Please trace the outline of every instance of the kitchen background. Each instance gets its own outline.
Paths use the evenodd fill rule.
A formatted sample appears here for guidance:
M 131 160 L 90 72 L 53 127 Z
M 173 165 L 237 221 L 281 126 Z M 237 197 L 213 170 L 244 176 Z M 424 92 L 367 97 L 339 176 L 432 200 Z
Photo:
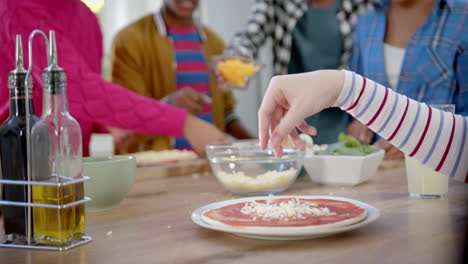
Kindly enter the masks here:
M 104 39 L 104 49 L 103 74 L 107 79 L 109 70 L 108 56 L 113 37 L 121 28 L 135 20 L 160 8 L 162 4 L 163 0 L 82 0 L 98 15 L 103 33 Z M 228 43 L 236 32 L 245 28 L 250 14 L 250 9 L 255 0 L 201 0 L 199 6 L 198 15 L 202 22 L 208 26 L 216 32 Z M 264 69 L 259 73 L 255 79 L 251 81 L 247 90 L 237 91 L 233 91 L 237 101 L 236 112 L 240 117 L 245 126 L 249 129 L 252 134 L 257 135 L 257 111 L 260 105 L 262 97 L 267 87 L 269 78 L 271 77 L 271 55 L 269 47 L 269 43 L 261 50 L 258 61 L 265 65 Z M 104 155 L 112 152 L 112 140 L 107 136 L 97 135 L 93 135 L 91 143 L 91 155 Z

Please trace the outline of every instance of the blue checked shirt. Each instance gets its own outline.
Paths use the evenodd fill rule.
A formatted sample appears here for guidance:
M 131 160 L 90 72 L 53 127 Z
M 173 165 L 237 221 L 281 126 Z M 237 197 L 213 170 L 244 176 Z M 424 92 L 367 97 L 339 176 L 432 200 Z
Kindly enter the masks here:
M 424 23 L 412 37 L 407 46 L 396 90 L 401 93 L 413 99 L 430 104 L 456 104 L 456 113 L 468 116 L 468 2 L 464 0 L 438 0 L 435 4 L 431 13 Z M 363 15 L 359 19 L 356 29 L 353 49 L 350 61 L 350 69 L 390 88 L 385 69 L 383 46 L 387 18 L 388 0 L 375 1 L 374 9 Z

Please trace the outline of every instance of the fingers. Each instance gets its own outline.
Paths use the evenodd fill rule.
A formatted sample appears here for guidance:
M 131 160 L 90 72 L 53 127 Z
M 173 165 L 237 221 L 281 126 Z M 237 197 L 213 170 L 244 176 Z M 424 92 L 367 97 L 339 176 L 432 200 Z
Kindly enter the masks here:
M 303 120 L 296 106 L 293 105 L 285 114 L 284 116 L 274 130 L 271 136 L 271 144 L 275 150 L 280 146 L 282 141 L 285 137 L 287 135 L 291 133 L 293 129 L 295 129 Z
M 293 129 L 293 130 L 289 135 L 290 138 L 293 143 L 299 150 L 304 151 L 305 149 L 305 144 L 304 142 L 299 136 L 296 129 Z
M 275 101 L 273 95 L 275 92 L 273 87 L 270 82 L 269 87 L 263 99 L 262 103 L 258 112 L 259 128 L 259 136 L 261 148 L 264 149 L 266 148 L 270 139 L 270 130 L 272 118 L 274 111 L 279 107 Z
M 383 139 L 378 140 L 375 144 L 372 145 L 375 147 L 386 151 L 390 149 L 392 147 L 391 142 L 390 144 L 387 140 Z
M 268 141 L 275 150 L 276 156 L 281 156 L 282 152 L 281 141 L 288 135 L 298 126 L 303 123 L 304 116 L 308 115 L 298 105 L 302 105 L 301 98 L 294 93 L 290 94 L 283 90 L 287 83 L 284 83 L 284 78 L 280 76 L 275 76 L 270 80 L 269 87 L 265 95 L 261 106 L 259 110 L 259 135 L 262 149 L 266 148 Z M 302 128 L 312 134 L 316 133 L 315 129 L 302 125 Z M 294 139 L 296 135 L 292 135 L 292 139 Z
M 302 121 L 302 122 L 298 127 L 302 132 L 313 136 L 317 135 L 317 129 L 314 127 L 309 125 L 304 121 Z
M 134 136 L 134 132 L 114 127 L 107 127 L 108 130 L 112 136 L 113 140 L 114 147 L 117 149 L 125 149 L 129 146 L 130 146 Z
M 281 144 L 275 144 L 273 145 L 272 143 L 272 147 L 274 151 L 276 159 L 277 158 L 281 158 L 283 155 L 283 148 Z
M 214 65 L 214 66 L 221 61 L 226 59 L 226 55 L 215 55 L 217 56 L 213 56 L 211 57 L 212 65 Z M 214 68 L 216 68 L 215 66 Z
M 272 133 L 278 125 L 283 117 L 284 113 L 284 111 L 279 107 L 272 113 L 271 117 L 270 128 L 270 133 Z
M 224 84 L 224 79 L 220 73 L 218 72 L 217 71 L 215 75 L 217 83 L 220 84 Z
M 402 152 L 391 144 L 391 143 L 386 140 L 382 139 L 379 139 L 373 146 L 380 149 L 381 149 L 385 151 L 384 159 L 387 160 L 396 160 L 403 159 L 404 157 L 404 153 Z
M 197 115 L 202 111 L 205 104 L 210 104 L 212 103 L 212 99 L 207 95 L 199 92 L 190 87 L 185 87 L 180 90 L 181 97 L 178 101 L 177 105 L 186 109 L 191 113 Z
M 218 88 L 219 88 L 224 91 L 228 91 L 229 89 L 225 87 L 225 81 L 219 70 L 217 66 L 219 62 L 220 62 L 226 59 L 226 55 L 218 55 L 216 56 L 212 56 L 211 59 L 211 68 L 212 72 L 215 77 Z
M 280 114 L 277 113 L 281 107 L 275 99 L 276 98 L 281 98 L 282 94 L 279 90 L 279 86 L 277 80 L 274 76 L 270 81 L 269 86 L 264 96 L 262 103 L 258 112 L 259 126 L 259 135 L 261 148 L 264 149 L 266 148 L 270 139 L 270 133 L 272 133 L 277 124 L 278 120 L 275 124 L 273 121 L 274 118 Z
M 114 144 L 119 145 L 120 145 L 127 141 L 128 140 L 130 135 L 120 135 L 118 136 L 113 136 L 113 138 Z
M 393 146 L 391 146 L 386 152 L 384 158 L 384 159 L 389 160 L 399 160 L 404 158 L 404 154 L 400 150 Z
M 364 144 L 369 144 L 372 140 L 374 135 L 373 131 L 368 128 L 357 120 L 355 120 L 349 125 L 348 129 L 348 133 Z
M 381 149 L 385 149 L 385 147 L 388 143 L 389 142 L 384 139 L 380 139 L 372 145 L 375 147 Z
M 196 115 L 200 114 L 203 108 L 203 106 L 199 104 L 198 103 L 193 101 L 188 101 L 188 100 L 184 102 L 184 108 L 188 110 L 191 113 L 195 115 Z
M 259 132 L 258 130 L 261 149 L 265 149 L 267 146 L 270 136 L 269 132 L 270 122 L 270 113 L 261 110 L 258 112 L 259 126 Z
M 200 98 L 202 103 L 205 104 L 212 104 L 212 98 L 205 94 L 200 94 Z
M 132 143 L 134 136 L 135 135 L 131 134 L 125 137 L 120 140 L 114 140 L 114 143 L 115 149 L 120 149 L 124 150 L 129 148 L 132 144 Z
M 199 92 L 190 87 L 186 87 L 181 90 L 182 91 L 185 98 L 185 99 L 189 101 L 200 105 L 203 106 L 203 104 L 208 104 L 212 103 L 212 99 L 209 96 Z
M 298 111 L 296 106 L 292 106 L 291 108 L 287 110 L 283 117 L 278 124 L 274 129 L 275 135 L 271 136 L 274 137 L 275 136 L 280 137 L 276 139 L 276 140 L 280 142 L 284 139 L 286 135 L 290 134 L 292 130 L 296 128 L 303 120 L 301 116 L 296 113 L 300 112 Z M 276 141 L 275 140 L 273 137 L 272 141 Z
M 373 131 L 366 127 L 361 134 L 361 142 L 366 143 L 364 144 L 369 144 L 371 143 L 374 136 L 374 135 Z
M 404 159 L 404 155 L 403 152 L 402 152 L 394 147 L 385 153 L 384 159 L 387 160 L 399 160 Z
M 198 99 L 199 95 L 197 91 L 190 87 L 185 87 L 179 90 L 179 91 L 184 97 L 193 101 L 196 101 Z
M 268 134 L 272 134 L 275 129 L 279 123 L 283 115 L 283 111 L 280 107 L 276 108 L 274 112 L 272 113 L 271 118 L 269 130 Z M 280 157 L 282 156 L 282 139 L 280 145 L 279 143 L 279 148 L 276 148 L 275 150 L 275 154 Z M 270 142 L 270 145 L 274 147 L 276 146 L 276 145 Z M 272 136 L 271 140 L 273 138 L 273 134 Z

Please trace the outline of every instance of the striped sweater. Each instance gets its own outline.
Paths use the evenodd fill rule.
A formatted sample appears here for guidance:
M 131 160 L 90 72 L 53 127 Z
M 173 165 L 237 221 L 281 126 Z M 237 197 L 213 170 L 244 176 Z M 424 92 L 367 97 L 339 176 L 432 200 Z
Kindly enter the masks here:
M 202 47 L 202 42 L 201 37 L 196 26 L 184 28 L 166 25 L 168 34 L 171 38 L 175 55 L 176 71 L 176 89 L 179 90 L 186 87 L 190 87 L 199 92 L 207 95 L 211 97 L 209 82 L 209 78 L 208 67 Z M 203 108 L 198 117 L 212 124 L 213 122 L 212 108 L 210 104 L 206 104 Z M 181 149 L 192 149 L 190 144 L 186 138 L 176 138 L 174 148 Z
M 433 169 L 458 180 L 468 182 L 468 145 L 467 141 L 468 131 L 468 118 L 439 110 L 413 100 L 392 90 L 352 72 L 345 71 L 345 80 L 343 89 L 335 104 L 335 105 L 348 112 L 361 122 L 380 135 L 406 154 L 420 161 Z

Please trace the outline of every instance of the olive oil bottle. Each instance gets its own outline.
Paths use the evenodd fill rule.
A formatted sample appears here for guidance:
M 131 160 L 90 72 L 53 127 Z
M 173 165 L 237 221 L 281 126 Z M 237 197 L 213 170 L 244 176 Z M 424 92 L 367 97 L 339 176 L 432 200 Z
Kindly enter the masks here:
M 80 239 L 84 232 L 84 205 L 79 205 L 61 209 L 49 208 L 33 208 L 34 228 L 34 239 L 36 243 L 43 244 L 54 244 L 59 245 L 66 244 L 75 239 Z M 32 191 L 33 196 L 32 198 L 34 203 L 48 204 L 53 205 L 63 205 L 83 199 L 83 183 L 76 183 L 62 186 L 33 186 Z M 61 176 L 52 177 L 46 182 L 55 183 L 59 182 L 65 184 L 73 179 Z
M 35 124 L 31 133 L 31 140 L 35 143 L 32 147 L 32 153 L 33 157 L 46 156 L 46 162 L 32 165 L 32 177 L 34 181 L 42 182 L 42 185 L 32 185 L 32 199 L 34 203 L 51 205 L 51 208 L 39 207 L 33 207 L 33 238 L 37 244 L 64 245 L 75 239 L 80 239 L 84 232 L 84 204 L 72 206 L 66 205 L 84 199 L 83 182 L 75 183 L 70 182 L 82 178 L 82 147 L 81 130 L 78 123 L 69 113 L 66 92 L 66 73 L 57 63 L 57 51 L 54 31 L 51 31 L 49 37 L 49 66 L 45 68 L 42 75 L 44 92 L 43 111 L 40 121 Z

